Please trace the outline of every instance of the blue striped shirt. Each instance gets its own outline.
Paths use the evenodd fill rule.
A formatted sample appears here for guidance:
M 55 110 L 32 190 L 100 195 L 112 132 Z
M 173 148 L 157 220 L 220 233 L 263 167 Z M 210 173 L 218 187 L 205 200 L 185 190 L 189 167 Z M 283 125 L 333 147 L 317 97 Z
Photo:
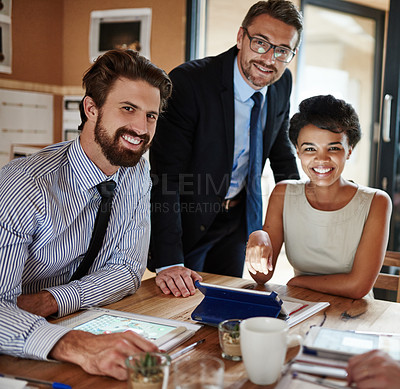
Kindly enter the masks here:
M 0 175 L 0 353 L 36 359 L 45 359 L 54 345 L 69 329 L 48 323 L 43 317 L 31 314 L 17 307 L 17 297 L 21 294 L 37 293 L 42 290 L 48 290 L 58 303 L 58 316 L 63 316 L 84 308 L 112 303 L 137 290 L 146 267 L 150 233 L 150 195 L 151 183 L 148 164 L 144 158 L 133 168 L 120 168 L 113 176 L 107 177 L 85 154 L 78 138 L 71 142 L 65 142 L 50 146 L 31 156 L 12 161 L 1 170 Z M 101 201 L 96 185 L 110 178 L 117 182 L 110 220 L 102 247 L 88 274 L 80 280 L 67 282 L 79 265 L 89 245 L 96 215 Z

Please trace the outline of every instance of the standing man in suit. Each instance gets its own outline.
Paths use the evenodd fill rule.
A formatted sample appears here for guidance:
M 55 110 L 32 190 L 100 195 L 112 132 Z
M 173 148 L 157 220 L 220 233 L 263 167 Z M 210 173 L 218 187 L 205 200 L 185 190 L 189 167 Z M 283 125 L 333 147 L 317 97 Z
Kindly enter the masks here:
M 172 97 L 165 115 L 160 118 L 150 154 L 153 181 L 152 198 L 152 237 L 148 268 L 157 272 L 156 283 L 164 293 L 186 297 L 195 293 L 194 281 L 202 279 L 198 271 L 242 277 L 247 236 L 262 223 L 261 194 L 260 185 L 262 169 L 268 157 L 276 182 L 289 178 L 299 178 L 295 158 L 287 136 L 292 76 L 287 67 L 294 56 L 300 43 L 302 31 L 302 16 L 290 0 L 269 0 L 256 3 L 248 11 L 237 34 L 237 46 L 217 56 L 186 62 L 169 73 L 173 84 Z M 256 98 L 252 97 L 256 91 L 261 106 L 254 123 L 252 113 Z M 251 128 L 256 126 L 259 140 L 251 140 Z M 259 169 L 256 175 L 251 168 L 254 164 Z

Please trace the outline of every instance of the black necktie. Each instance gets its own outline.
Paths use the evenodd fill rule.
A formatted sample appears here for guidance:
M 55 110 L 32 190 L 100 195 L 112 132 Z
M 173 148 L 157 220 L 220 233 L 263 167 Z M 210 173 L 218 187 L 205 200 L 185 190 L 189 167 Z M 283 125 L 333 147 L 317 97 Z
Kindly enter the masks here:
M 261 175 L 262 171 L 261 167 L 262 163 L 262 130 L 259 125 L 259 121 L 262 99 L 262 94 L 259 92 L 255 92 L 252 96 L 254 103 L 251 113 L 250 122 L 250 137 L 249 160 L 249 166 L 247 182 L 247 190 L 246 211 L 248 235 L 254 231 L 262 228 L 262 206 L 261 183 Z
M 116 185 L 114 181 L 110 180 L 101 183 L 96 186 L 102 198 L 97 214 L 89 247 L 81 263 L 69 281 L 73 281 L 81 278 L 86 275 L 90 267 L 93 263 L 102 245 L 110 216 L 113 196 Z

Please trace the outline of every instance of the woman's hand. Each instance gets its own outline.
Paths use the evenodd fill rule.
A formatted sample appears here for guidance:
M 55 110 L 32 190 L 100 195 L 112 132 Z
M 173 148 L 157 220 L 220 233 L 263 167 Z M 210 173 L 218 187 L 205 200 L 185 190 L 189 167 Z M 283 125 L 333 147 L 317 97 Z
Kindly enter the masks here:
M 273 254 L 273 250 L 270 238 L 267 232 L 262 230 L 258 230 L 250 234 L 246 250 L 246 255 L 245 262 L 248 269 L 251 274 L 262 273 L 266 275 L 273 270 L 272 260 Z

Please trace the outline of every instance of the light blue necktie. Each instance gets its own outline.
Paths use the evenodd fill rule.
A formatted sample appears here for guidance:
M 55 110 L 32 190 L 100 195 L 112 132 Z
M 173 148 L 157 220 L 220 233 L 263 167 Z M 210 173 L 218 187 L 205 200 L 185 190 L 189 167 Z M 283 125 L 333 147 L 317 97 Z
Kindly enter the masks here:
M 250 120 L 250 138 L 249 161 L 249 165 L 247 185 L 247 203 L 246 201 L 247 229 L 248 235 L 252 232 L 262 228 L 262 196 L 261 189 L 262 157 L 263 142 L 262 141 L 262 135 L 263 133 L 259 121 L 262 100 L 263 96 L 260 92 L 255 92 L 252 96 L 254 103 L 251 113 Z

